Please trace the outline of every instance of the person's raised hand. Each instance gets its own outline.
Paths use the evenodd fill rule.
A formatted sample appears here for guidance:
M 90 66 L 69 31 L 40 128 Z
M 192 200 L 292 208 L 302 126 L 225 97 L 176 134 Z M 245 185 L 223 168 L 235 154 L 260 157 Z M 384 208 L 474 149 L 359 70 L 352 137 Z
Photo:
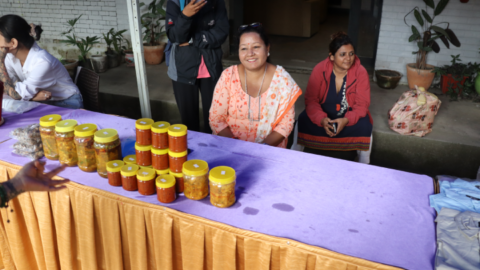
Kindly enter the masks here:
M 332 137 L 335 136 L 335 133 L 333 133 L 333 129 L 334 129 L 332 125 L 330 124 L 331 120 L 327 117 L 325 117 L 321 122 L 328 136 Z
M 51 92 L 45 90 L 41 90 L 30 100 L 35 101 L 42 101 L 49 100 L 51 97 Z
M 20 171 L 19 171 L 15 177 L 11 179 L 11 183 L 15 188 L 17 193 L 29 191 L 57 191 L 66 188 L 65 184 L 69 182 L 67 179 L 63 180 L 52 180 L 52 178 L 65 169 L 66 165 L 58 167 L 47 173 L 44 173 L 45 167 L 45 162 L 36 160 L 26 164 Z
M 337 131 L 335 135 L 339 134 L 349 122 L 350 121 L 346 118 L 337 118 L 339 119 L 331 120 L 329 122 L 330 124 L 337 123 Z
M 191 0 L 185 7 L 183 10 L 183 14 L 188 17 L 191 17 L 198 13 L 202 7 L 203 8 L 206 5 L 207 1 L 205 0 Z

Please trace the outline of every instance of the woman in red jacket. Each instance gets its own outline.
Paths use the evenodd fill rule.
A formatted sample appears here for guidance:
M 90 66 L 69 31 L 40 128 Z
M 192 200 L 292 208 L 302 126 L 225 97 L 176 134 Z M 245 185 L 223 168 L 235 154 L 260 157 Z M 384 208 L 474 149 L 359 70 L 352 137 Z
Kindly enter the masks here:
M 314 69 L 309 80 L 305 95 L 306 110 L 300 114 L 298 121 L 298 144 L 305 146 L 306 152 L 319 153 L 324 155 L 342 158 L 339 153 L 346 154 L 350 157 L 343 158 L 353 160 L 358 150 L 360 163 L 369 163 L 369 158 L 371 147 L 372 126 L 373 122 L 368 109 L 370 104 L 370 90 L 369 77 L 367 72 L 356 55 L 350 38 L 342 31 L 332 36 L 332 40 L 329 46 L 329 57 L 317 65 Z

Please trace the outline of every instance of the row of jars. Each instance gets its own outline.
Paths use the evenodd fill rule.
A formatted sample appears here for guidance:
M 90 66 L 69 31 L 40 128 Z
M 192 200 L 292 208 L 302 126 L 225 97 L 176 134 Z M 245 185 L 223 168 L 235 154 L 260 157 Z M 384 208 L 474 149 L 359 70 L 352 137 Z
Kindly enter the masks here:
M 143 195 L 153 195 L 156 191 L 158 201 L 165 203 L 172 203 L 177 197 L 177 193 L 183 192 L 188 199 L 195 200 L 202 200 L 210 194 L 210 200 L 213 205 L 222 208 L 229 207 L 235 203 L 235 193 L 236 175 L 234 169 L 226 166 L 222 166 L 216 167 L 209 171 L 207 162 L 200 160 L 192 160 L 188 161 L 183 164 L 182 173 L 175 173 L 167 169 L 162 171 L 144 167 L 142 168 L 135 164 L 128 164 L 120 160 L 107 162 L 108 179 L 111 186 L 121 186 L 128 191 L 137 191 Z
M 135 124 L 136 128 L 136 145 L 142 147 L 150 147 L 159 150 L 168 149 L 172 152 L 180 153 L 187 150 L 187 127 L 181 124 L 171 125 L 167 122 L 162 121 L 156 122 L 148 118 L 137 119 Z

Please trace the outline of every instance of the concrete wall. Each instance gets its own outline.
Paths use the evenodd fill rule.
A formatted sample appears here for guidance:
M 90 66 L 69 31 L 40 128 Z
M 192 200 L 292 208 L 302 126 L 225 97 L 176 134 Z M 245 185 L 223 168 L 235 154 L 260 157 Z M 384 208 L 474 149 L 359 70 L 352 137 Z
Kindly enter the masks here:
M 404 24 L 404 16 L 416 6 L 425 9 L 425 4 L 419 0 L 384 0 L 382 17 L 375 69 L 390 69 L 398 71 L 405 75 L 400 82 L 407 83 L 406 72 L 406 64 L 415 62 L 415 56 L 411 53 L 417 50 L 417 45 L 413 42 L 408 43 L 408 39 L 411 34 L 411 28 Z M 434 23 L 445 22 L 450 22 L 450 28 L 454 31 L 461 43 L 461 47 L 457 48 L 451 44 L 448 50 L 441 41 L 438 41 L 441 49 L 438 54 L 432 52 L 428 54 L 426 63 L 437 66 L 450 64 L 451 55 L 455 55 L 460 54 L 464 63 L 473 62 L 480 62 L 480 56 L 479 52 L 480 42 L 480 1 L 474 0 L 464 4 L 457 0 L 451 0 L 441 15 L 435 18 Z M 409 15 L 408 23 L 415 23 L 416 21 L 414 17 Z M 429 14 L 433 13 L 429 7 Z M 434 0 L 436 4 L 440 1 Z

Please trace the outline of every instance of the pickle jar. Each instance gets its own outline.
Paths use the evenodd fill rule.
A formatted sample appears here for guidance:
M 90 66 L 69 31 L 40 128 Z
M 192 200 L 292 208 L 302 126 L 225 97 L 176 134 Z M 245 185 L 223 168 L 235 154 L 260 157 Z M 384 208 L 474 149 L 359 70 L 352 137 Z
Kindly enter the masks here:
M 181 193 L 184 192 L 184 186 L 183 173 L 178 173 L 170 172 L 169 174 L 175 177 L 176 183 L 176 191 L 177 193 Z
M 96 171 L 97 167 L 96 163 L 94 143 L 94 134 L 97 130 L 97 126 L 94 124 L 83 124 L 76 127 L 74 132 L 75 136 L 74 140 L 76 147 L 78 159 L 78 167 L 83 171 L 88 172 L 92 172 Z
M 169 174 L 170 172 L 170 170 L 168 169 L 164 169 L 166 170 L 156 170 L 157 176 L 165 174 Z
M 209 175 L 210 196 L 210 200 L 211 204 L 215 206 L 220 208 L 224 208 L 229 207 L 234 204 L 236 199 L 235 195 L 236 175 L 235 171 L 233 168 L 225 166 L 219 166 L 210 170 Z
M 176 198 L 175 182 L 175 178 L 171 175 L 161 175 L 156 178 L 157 200 L 163 203 L 169 203 L 173 202 Z
M 158 149 L 168 149 L 168 129 L 170 126 L 169 122 L 160 121 L 159 122 L 155 122 L 152 126 L 151 130 L 152 134 L 152 147 Z
M 182 152 L 187 151 L 187 128 L 185 125 L 177 124 L 173 125 L 168 128 L 168 137 L 169 151 L 174 152 Z
M 39 128 L 43 146 L 44 154 L 47 159 L 54 160 L 58 160 L 59 158 L 56 141 L 55 134 L 55 127 L 56 123 L 62 120 L 61 116 L 57 114 L 50 114 L 52 115 L 47 115 L 40 118 L 40 128 Z
M 202 160 L 191 160 L 183 163 L 184 195 L 188 198 L 194 200 L 200 200 L 208 196 L 208 172 L 209 170 L 208 163 Z
M 151 145 L 143 146 L 139 144 L 138 145 L 138 141 L 135 145 L 136 159 L 137 165 L 142 166 L 151 166 L 152 164 L 152 158 Z
M 169 168 L 169 160 L 168 149 L 158 149 L 152 148 L 151 153 L 152 151 L 152 165 L 155 170 L 164 170 Z
M 142 146 L 152 145 L 152 135 L 151 130 L 152 124 L 155 122 L 151 119 L 147 118 L 141 118 L 143 119 L 138 119 L 135 124 L 136 128 L 136 143 Z
M 137 177 L 136 177 L 138 169 L 140 168 L 136 165 L 132 164 L 129 164 L 122 166 L 121 171 L 122 185 L 123 189 L 124 189 L 128 191 L 135 191 L 138 189 L 137 182 Z
M 129 155 L 127 156 L 123 159 L 123 160 L 125 164 L 137 164 L 137 162 L 136 155 Z
M 187 160 L 187 156 L 188 152 L 187 151 L 176 153 L 178 152 L 173 152 L 169 150 L 169 165 L 170 171 L 177 173 L 181 173 L 182 171 L 183 165 Z
M 114 129 L 104 129 L 97 131 L 94 135 L 94 143 L 95 153 L 97 165 L 97 171 L 99 175 L 105 178 L 108 178 L 106 167 L 106 163 L 113 160 L 121 160 L 122 158 L 120 141 L 118 136 L 118 132 Z
M 75 138 L 74 131 L 77 124 L 77 120 L 64 120 L 56 123 L 55 128 L 55 136 L 57 144 L 57 148 L 59 156 L 59 160 L 60 164 L 65 165 L 72 167 L 77 165 L 78 161 L 77 151 L 74 138 Z
M 154 169 L 146 168 L 142 168 L 137 171 L 137 182 L 138 192 L 142 195 L 150 195 L 154 194 L 156 190 L 155 185 L 156 172 Z
M 107 162 L 106 166 L 108 177 L 108 181 L 110 185 L 115 186 L 122 186 L 121 168 L 126 164 L 123 161 L 119 160 L 115 160 Z

